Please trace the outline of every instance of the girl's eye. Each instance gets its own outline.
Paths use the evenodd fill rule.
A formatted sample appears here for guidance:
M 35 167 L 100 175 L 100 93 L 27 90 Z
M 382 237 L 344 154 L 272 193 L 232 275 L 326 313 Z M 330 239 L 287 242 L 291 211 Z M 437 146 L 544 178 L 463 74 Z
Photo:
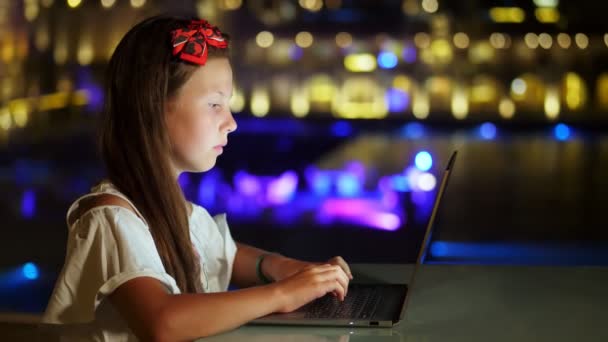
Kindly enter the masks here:
M 212 108 L 217 109 L 221 108 L 221 105 L 219 104 L 212 104 L 214 103 L 210 104 L 210 105 Z

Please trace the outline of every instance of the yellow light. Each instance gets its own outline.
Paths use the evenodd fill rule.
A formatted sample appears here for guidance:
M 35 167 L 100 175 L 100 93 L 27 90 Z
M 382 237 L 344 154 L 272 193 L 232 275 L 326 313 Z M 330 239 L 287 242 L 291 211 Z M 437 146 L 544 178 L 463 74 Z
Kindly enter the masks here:
M 271 46 L 272 45 L 274 41 L 274 37 L 272 33 L 268 31 L 262 31 L 257 34 L 256 39 L 256 44 L 261 47 L 263 48 L 267 48 Z
M 549 34 L 545 33 L 541 33 L 538 37 L 538 41 L 540 46 L 545 49 L 550 49 L 552 45 L 553 41 L 551 36 Z
M 223 9 L 228 10 L 235 10 L 239 9 L 242 5 L 242 0 L 224 0 L 223 3 Z
M 486 41 L 482 41 L 475 44 L 470 48 L 468 52 L 469 54 L 469 58 L 473 63 L 478 64 L 491 61 L 495 55 L 495 51 L 493 47 Z
M 350 54 L 344 58 L 344 65 L 346 69 L 352 72 L 368 72 L 372 71 L 376 69 L 376 59 L 373 55 L 369 54 Z
M 74 8 L 78 7 L 81 3 L 81 0 L 67 0 L 67 3 L 70 8 Z
M 489 12 L 491 18 L 494 22 L 501 23 L 522 23 L 525 19 L 525 12 L 521 8 L 517 7 L 492 7 Z
M 537 48 L 539 44 L 538 37 L 535 33 L 528 33 L 524 36 L 524 40 L 526 44 L 529 48 L 533 49 Z
M 402 9 L 403 13 L 410 16 L 414 16 L 418 15 L 420 11 L 419 2 L 418 0 L 404 0 L 402 4 Z
M 348 119 L 383 119 L 388 113 L 388 109 L 385 102 L 385 92 L 374 80 L 367 77 L 352 77 L 345 80 L 341 88 L 332 100 L 332 112 L 338 117 Z
M 564 77 L 562 84 L 562 88 L 565 95 L 565 102 L 568 109 L 575 111 L 583 108 L 586 102 L 587 98 L 587 89 L 584 80 L 577 74 L 573 72 L 568 72 Z
M 12 96 L 13 88 L 13 83 L 11 79 L 9 78 L 5 78 L 2 83 L 2 97 L 3 99 L 7 99 L 11 97 Z
M 270 102 L 269 95 L 267 89 L 260 87 L 255 87 L 252 91 L 251 100 L 251 110 L 253 115 L 259 117 L 263 117 L 267 115 L 269 111 L 270 106 Z
M 324 3 L 320 0 L 299 0 L 299 3 L 301 7 L 310 11 L 315 12 L 319 11 L 322 7 Z
M 559 93 L 556 87 L 548 87 L 546 91 L 545 97 L 544 106 L 545 113 L 547 118 L 551 120 L 555 120 L 558 116 L 560 111 Z
M 558 6 L 559 0 L 534 0 L 534 4 L 538 7 L 550 7 L 554 8 Z
M 455 87 L 452 95 L 451 104 L 451 108 L 454 118 L 461 120 L 466 118 L 469 110 L 468 97 L 466 91 L 463 87 L 459 86 Z
M 146 0 L 130 0 L 130 3 L 133 8 L 140 8 L 144 6 L 146 2 Z
M 527 85 L 525 81 L 521 78 L 517 78 L 512 81 L 511 86 L 511 92 L 516 95 L 521 96 L 523 96 L 527 90 Z
M 110 8 L 115 4 L 116 0 L 101 0 L 101 4 L 103 8 Z
M 608 33 L 604 34 L 604 42 L 607 47 L 608 47 Z
M 448 41 L 444 39 L 437 39 L 432 42 L 430 48 L 433 54 L 434 59 L 437 63 L 442 64 L 447 64 L 451 61 L 453 56 L 451 47 Z
M 506 97 L 500 100 L 498 108 L 500 116 L 506 119 L 510 119 L 514 116 L 515 112 L 515 106 L 514 102 L 510 99 Z
M 307 91 L 305 87 L 297 87 L 293 92 L 291 96 L 290 103 L 290 107 L 292 112 L 294 116 L 300 118 L 305 117 L 309 113 L 310 107 L 310 103 Z
M 54 58 L 56 63 L 59 64 L 64 64 L 67 60 L 68 51 L 66 46 L 61 44 L 57 44 L 55 47 L 54 54 Z
M 80 43 L 80 45 L 77 52 L 77 59 L 79 64 L 84 65 L 88 65 L 93 61 L 94 57 L 93 45 L 90 38 L 88 37 L 83 37 Z
M 49 45 L 50 41 L 49 32 L 46 27 L 42 26 L 39 26 L 35 34 L 34 43 L 37 49 L 41 51 L 43 51 L 47 49 Z
M 453 38 L 453 42 L 456 47 L 460 49 L 464 49 L 468 47 L 470 42 L 468 35 L 462 32 L 459 32 L 455 34 Z
M 77 90 L 73 95 L 72 101 L 72 105 L 77 106 L 83 106 L 89 103 L 89 91 L 87 90 Z
M 438 9 L 439 5 L 437 1 L 438 0 L 423 0 L 422 2 L 422 6 L 423 10 L 429 13 L 435 13 Z
M 537 8 L 535 11 L 535 15 L 538 21 L 542 23 L 554 23 L 558 22 L 560 18 L 560 14 L 558 10 L 554 8 Z
M 587 35 L 586 35 L 582 33 L 577 33 L 575 36 L 575 41 L 579 48 L 581 49 L 585 49 L 588 47 L 589 41 Z
M 28 103 L 26 99 L 21 99 L 17 100 L 13 100 L 8 103 L 9 109 L 13 116 L 13 120 L 17 127 L 23 127 L 27 124 L 28 118 Z
M 30 0 L 25 2 L 24 7 L 24 15 L 26 19 L 27 20 L 31 22 L 32 21 L 38 16 L 39 12 L 39 7 L 37 3 L 37 2 Z
M 559 33 L 557 37 L 557 41 L 560 46 L 561 47 L 565 49 L 569 48 L 571 44 L 571 39 L 569 35 L 565 33 Z
M 68 105 L 67 104 L 69 94 L 66 92 L 56 92 L 58 93 L 44 95 L 39 98 L 38 109 L 41 111 L 46 111 L 64 108 Z
M 314 40 L 312 34 L 309 32 L 304 31 L 299 33 L 295 36 L 295 41 L 297 45 L 303 48 L 305 48 L 310 47 L 313 43 Z
M 392 84 L 394 88 L 396 88 L 404 91 L 408 93 L 410 93 L 412 88 L 413 88 L 413 83 L 410 78 L 404 75 L 397 75 L 393 80 Z
M 318 74 L 311 77 L 309 82 L 310 92 L 309 97 L 312 102 L 321 103 L 326 103 L 330 102 L 334 97 L 336 92 L 336 88 L 333 82 L 331 77 L 325 74 Z
M 599 107 L 604 110 L 608 109 L 608 73 L 604 73 L 599 76 L 596 84 L 596 96 Z
M 506 39 L 504 34 L 500 33 L 492 33 L 490 36 L 489 40 L 491 44 L 494 48 L 499 49 L 505 48 L 506 44 Z
M 426 119 L 429 115 L 430 108 L 430 104 L 429 97 L 426 91 L 421 87 L 416 87 L 413 94 L 412 111 L 413 115 L 418 119 Z
M 6 39 L 2 47 L 2 60 L 7 64 L 11 62 L 14 57 L 15 53 L 15 51 L 14 40 L 10 39 Z
M 339 47 L 344 48 L 349 47 L 352 43 L 352 35 L 346 32 L 341 32 L 336 35 L 336 43 Z
M 239 113 L 242 112 L 245 106 L 245 98 L 243 93 L 240 89 L 240 88 L 235 87 L 233 91 L 233 94 L 230 100 L 230 107 L 231 111 L 235 113 Z
M 472 82 L 470 93 L 470 102 L 478 104 L 485 103 L 491 103 L 495 101 L 497 97 L 497 88 L 496 83 L 493 79 L 486 76 L 481 75 L 475 77 Z
M 418 48 L 423 49 L 427 48 L 430 46 L 430 42 L 431 42 L 429 34 L 424 32 L 420 32 L 416 34 L 415 33 L 414 40 L 415 44 Z
M 10 129 L 12 125 L 12 121 L 11 116 L 9 111 L 7 107 L 3 107 L 1 108 L 0 109 L 0 128 L 4 129 L 6 131 Z

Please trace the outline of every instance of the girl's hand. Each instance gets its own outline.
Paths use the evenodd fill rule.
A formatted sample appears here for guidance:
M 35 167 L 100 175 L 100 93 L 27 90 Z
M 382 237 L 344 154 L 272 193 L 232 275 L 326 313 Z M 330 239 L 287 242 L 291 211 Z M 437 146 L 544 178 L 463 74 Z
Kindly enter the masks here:
M 327 264 L 339 266 L 351 281 L 353 278 L 351 271 L 345 260 L 339 256 L 334 257 L 323 263 L 313 263 L 285 257 L 277 254 L 274 254 L 267 257 L 271 260 L 265 260 L 264 263 L 268 262 L 268 268 L 265 268 L 264 273 L 270 276 L 274 281 L 279 281 L 297 273 L 305 268 L 309 266 L 316 265 Z
M 328 264 L 317 265 L 311 264 L 293 275 L 274 283 L 268 286 L 274 286 L 277 290 L 278 295 L 282 298 L 282 304 L 278 312 L 285 313 L 293 311 L 306 304 L 329 293 L 336 293 L 339 299 L 343 301 L 348 288 L 348 277 L 344 271 L 340 266 Z
M 295 259 L 287 258 L 277 254 L 267 257 L 276 259 L 269 260 L 269 266 L 271 266 L 267 273 L 273 280 L 280 281 L 293 275 L 303 270 L 308 267 L 323 264 L 321 263 L 314 263 L 302 261 Z M 325 264 L 339 266 L 349 279 L 347 280 L 352 280 L 353 278 L 350 268 L 344 259 L 339 255 L 328 260 Z M 332 295 L 339 298 L 339 293 L 333 290 Z M 346 294 L 348 291 L 348 283 L 347 281 Z

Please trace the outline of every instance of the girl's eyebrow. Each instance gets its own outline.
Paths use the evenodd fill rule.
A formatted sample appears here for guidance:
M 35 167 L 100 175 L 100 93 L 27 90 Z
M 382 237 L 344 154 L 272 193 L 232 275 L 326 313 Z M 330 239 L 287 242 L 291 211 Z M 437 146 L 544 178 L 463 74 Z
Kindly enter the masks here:
M 230 98 L 231 96 L 232 98 L 232 93 L 231 91 L 230 96 L 225 95 L 223 92 L 218 90 L 219 91 L 216 91 L 217 94 L 218 92 L 221 96 Z

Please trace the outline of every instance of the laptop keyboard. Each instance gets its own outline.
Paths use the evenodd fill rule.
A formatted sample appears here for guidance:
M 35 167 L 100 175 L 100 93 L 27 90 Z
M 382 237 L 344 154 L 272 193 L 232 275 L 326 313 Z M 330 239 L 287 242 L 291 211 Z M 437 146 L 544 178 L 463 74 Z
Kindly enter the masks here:
M 341 318 L 364 319 L 371 318 L 375 312 L 381 299 L 381 294 L 377 286 L 354 286 L 349 289 L 348 295 L 345 298 L 344 302 L 341 302 L 336 298 L 331 295 L 327 295 L 316 300 L 304 306 L 297 311 L 306 312 L 306 318 Z

